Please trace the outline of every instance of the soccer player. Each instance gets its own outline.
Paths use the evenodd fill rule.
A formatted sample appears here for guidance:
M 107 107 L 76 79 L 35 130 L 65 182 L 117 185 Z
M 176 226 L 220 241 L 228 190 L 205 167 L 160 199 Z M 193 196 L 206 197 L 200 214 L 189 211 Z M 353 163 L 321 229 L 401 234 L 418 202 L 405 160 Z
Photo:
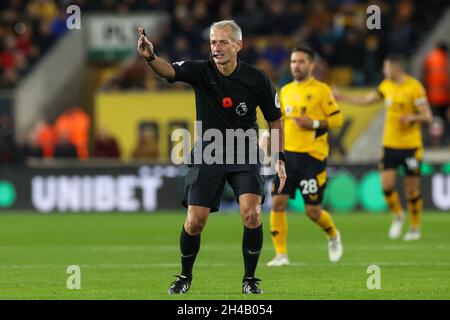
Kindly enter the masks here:
M 377 89 L 362 96 L 344 96 L 338 90 L 334 91 L 336 98 L 350 103 L 368 105 L 384 100 L 386 111 L 384 130 L 382 158 L 379 165 L 381 171 L 382 187 L 388 207 L 395 215 L 389 231 L 389 238 L 398 239 L 401 235 L 405 218 L 402 206 L 395 188 L 397 177 L 397 168 L 401 166 L 405 168 L 404 191 L 411 219 L 411 226 L 409 230 L 404 236 L 404 241 L 416 240 L 420 239 L 420 217 L 423 204 L 420 191 L 420 167 L 423 156 L 423 149 L 421 133 L 421 123 L 429 123 L 432 119 L 432 115 L 423 86 L 419 81 L 405 72 L 407 63 L 403 55 L 393 54 L 386 58 L 383 65 L 384 80 L 380 83 Z
M 202 122 L 201 137 L 208 128 L 220 131 L 225 138 L 227 129 L 233 129 L 237 132 L 244 130 L 257 132 L 256 113 L 257 105 L 261 109 L 270 129 L 279 130 L 278 159 L 276 165 L 278 176 L 281 181 L 280 192 L 286 180 L 284 146 L 281 113 L 276 93 L 267 76 L 261 71 L 239 60 L 236 56 L 243 46 L 241 29 L 232 19 L 213 23 L 210 29 L 210 42 L 211 54 L 209 59 L 202 61 L 182 61 L 171 64 L 156 55 L 152 44 L 147 38 L 143 29 L 139 28 L 138 50 L 151 68 L 160 77 L 166 79 L 170 82 L 181 81 L 188 83 L 194 88 L 196 99 L 197 120 Z M 247 158 L 244 164 L 205 164 L 191 164 L 185 183 L 185 198 L 182 203 L 187 209 L 187 217 L 181 232 L 180 245 L 182 272 L 168 290 L 168 294 L 182 294 L 189 290 L 193 278 L 192 271 L 195 260 L 200 247 L 200 235 L 207 221 L 209 214 L 218 210 L 221 196 L 226 180 L 230 184 L 239 203 L 241 216 L 244 226 L 242 248 L 245 270 L 242 285 L 242 293 L 260 294 L 259 280 L 254 276 L 263 242 L 263 231 L 261 223 L 261 206 L 264 196 L 264 183 L 260 171 L 261 163 L 251 163 Z M 258 148 L 257 138 L 249 141 L 242 152 L 248 155 L 252 147 Z M 208 141 L 200 141 L 200 151 L 208 145 Z M 224 147 L 223 153 L 224 157 L 231 151 Z M 199 150 L 194 148 L 192 154 Z
M 294 198 L 298 187 L 305 203 L 306 215 L 327 233 L 328 239 L 329 259 L 334 262 L 339 261 L 343 253 L 343 249 L 340 235 L 329 213 L 321 207 L 323 195 L 327 180 L 326 161 L 329 152 L 328 137 L 328 130 L 340 127 L 343 121 L 342 115 L 329 87 L 312 76 L 314 66 L 315 52 L 306 46 L 298 46 L 292 50 L 290 58 L 290 67 L 294 81 L 281 88 L 280 99 L 284 122 L 287 180 L 281 195 L 275 191 L 280 184 L 279 178 L 275 177 L 272 191 L 272 206 L 270 216 L 270 227 L 276 255 L 268 264 L 268 266 L 280 266 L 289 264 L 287 253 L 287 233 L 288 227 L 286 215 L 286 208 L 289 197 Z

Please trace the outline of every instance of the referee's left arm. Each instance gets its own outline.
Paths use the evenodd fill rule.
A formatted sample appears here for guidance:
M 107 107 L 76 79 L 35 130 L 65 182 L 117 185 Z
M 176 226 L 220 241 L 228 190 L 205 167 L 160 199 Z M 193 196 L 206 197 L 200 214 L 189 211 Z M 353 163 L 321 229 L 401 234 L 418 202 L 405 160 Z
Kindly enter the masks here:
M 278 155 L 277 160 L 276 169 L 280 182 L 279 188 L 277 190 L 280 194 L 283 189 L 287 178 L 285 166 L 286 158 L 284 152 L 284 132 L 282 118 L 277 119 L 279 120 L 272 121 L 268 121 L 269 128 L 271 133 L 271 140 L 272 138 L 272 134 L 273 130 L 277 130 L 274 132 L 278 132 L 278 149 L 277 151 Z
M 280 180 L 280 184 L 278 190 L 279 194 L 283 189 L 287 178 L 285 166 L 286 158 L 284 151 L 284 133 L 281 108 L 280 101 L 277 93 L 266 74 L 262 73 L 261 81 L 259 84 L 258 88 L 260 88 L 259 97 L 259 106 L 263 114 L 265 119 L 268 123 L 270 131 L 270 139 L 272 140 L 278 138 L 278 150 L 274 150 L 276 154 L 275 159 L 277 159 L 276 168 L 277 173 Z M 275 132 L 278 133 L 278 137 L 271 135 Z

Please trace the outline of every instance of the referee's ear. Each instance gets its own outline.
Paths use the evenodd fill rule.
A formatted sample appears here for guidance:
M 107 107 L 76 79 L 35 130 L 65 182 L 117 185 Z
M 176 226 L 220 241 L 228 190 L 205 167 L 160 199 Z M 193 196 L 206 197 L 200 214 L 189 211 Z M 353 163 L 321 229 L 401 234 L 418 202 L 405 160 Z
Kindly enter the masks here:
M 236 52 L 239 52 L 243 47 L 243 42 L 242 40 L 238 40 L 235 42 L 236 46 Z

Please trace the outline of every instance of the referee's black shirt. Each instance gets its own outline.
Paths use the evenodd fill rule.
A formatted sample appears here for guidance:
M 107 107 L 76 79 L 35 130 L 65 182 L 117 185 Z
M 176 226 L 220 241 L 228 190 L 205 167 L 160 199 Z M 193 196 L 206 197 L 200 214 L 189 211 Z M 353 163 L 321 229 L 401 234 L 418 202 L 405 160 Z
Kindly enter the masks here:
M 236 69 L 228 76 L 222 75 L 218 70 L 213 59 L 198 61 L 189 60 L 172 63 L 176 76 L 168 82 L 180 81 L 188 83 L 194 88 L 196 100 L 196 119 L 202 123 L 202 134 L 209 129 L 217 129 L 221 131 L 225 140 L 226 129 L 241 129 L 245 130 L 252 129 L 258 131 L 256 107 L 260 107 L 265 119 L 269 122 L 277 120 L 282 116 L 277 94 L 266 74 L 260 70 L 239 60 Z M 202 142 L 203 148 L 208 143 Z
M 245 130 L 252 128 L 258 129 L 256 107 L 260 107 L 265 119 L 270 122 L 281 118 L 281 113 L 276 92 L 267 76 L 261 71 L 239 60 L 237 67 L 231 75 L 225 76 L 220 73 L 212 60 L 194 61 L 187 60 L 173 63 L 172 65 L 175 71 L 175 78 L 169 82 L 180 81 L 191 84 L 195 91 L 196 101 L 197 121 L 202 121 L 203 130 L 214 128 L 223 132 L 227 129 L 236 129 L 241 128 Z

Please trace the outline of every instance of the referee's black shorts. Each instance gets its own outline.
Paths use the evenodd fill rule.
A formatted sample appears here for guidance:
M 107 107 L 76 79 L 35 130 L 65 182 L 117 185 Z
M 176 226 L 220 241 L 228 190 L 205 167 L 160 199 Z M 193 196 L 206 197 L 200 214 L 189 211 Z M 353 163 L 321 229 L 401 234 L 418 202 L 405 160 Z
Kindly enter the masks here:
M 191 165 L 185 179 L 185 195 L 182 204 L 186 208 L 190 205 L 196 205 L 211 208 L 210 212 L 218 211 L 222 194 L 227 180 L 233 191 L 237 201 L 240 195 L 247 193 L 259 195 L 262 197 L 262 204 L 264 201 L 264 179 L 260 172 L 262 166 L 258 164 L 244 164 L 240 165 L 236 164 L 231 165 L 223 164 L 214 164 L 210 165 L 203 164 Z
M 299 188 L 305 204 L 312 205 L 318 205 L 322 203 L 327 180 L 326 164 L 326 160 L 322 161 L 315 158 L 306 153 L 286 152 L 286 166 L 287 180 L 284 188 L 280 194 L 288 195 L 292 198 L 295 198 L 297 188 Z M 279 195 L 277 191 L 280 183 L 278 176 L 276 174 L 272 187 L 272 196 Z

